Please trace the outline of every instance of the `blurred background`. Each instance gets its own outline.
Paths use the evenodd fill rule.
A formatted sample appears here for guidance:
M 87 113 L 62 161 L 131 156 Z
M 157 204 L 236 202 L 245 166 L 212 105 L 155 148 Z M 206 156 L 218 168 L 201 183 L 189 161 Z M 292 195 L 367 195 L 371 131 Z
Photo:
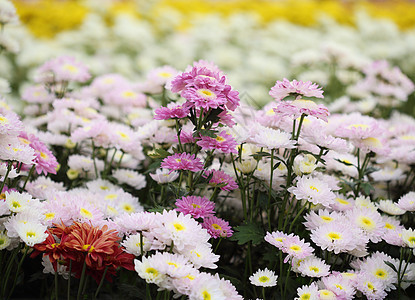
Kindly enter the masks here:
M 34 69 L 45 61 L 62 54 L 71 55 L 87 63 L 94 75 L 109 73 L 119 73 L 134 81 L 143 80 L 152 69 L 165 65 L 181 70 L 196 60 L 202 59 L 214 62 L 227 73 L 231 84 L 239 90 L 244 100 L 259 107 L 270 101 L 268 91 L 275 82 L 285 77 L 289 79 L 310 80 L 324 87 L 327 103 L 338 103 L 338 98 L 345 94 L 358 102 L 359 109 L 370 111 L 371 104 L 353 91 L 353 87 L 363 76 L 364 67 L 375 60 L 387 60 L 391 66 L 398 66 L 413 82 L 415 75 L 415 1 L 383 1 L 255 0 L 118 0 L 65 1 L 61 0 L 15 0 L 14 4 L 19 17 L 19 23 L 6 26 L 4 31 L 10 38 L 4 47 L 9 47 L 8 55 L 0 57 L 0 75 L 9 81 L 12 95 L 17 99 L 23 88 L 33 77 Z M 413 97 L 400 108 L 413 113 Z M 334 105 L 331 109 L 347 109 L 339 105 Z

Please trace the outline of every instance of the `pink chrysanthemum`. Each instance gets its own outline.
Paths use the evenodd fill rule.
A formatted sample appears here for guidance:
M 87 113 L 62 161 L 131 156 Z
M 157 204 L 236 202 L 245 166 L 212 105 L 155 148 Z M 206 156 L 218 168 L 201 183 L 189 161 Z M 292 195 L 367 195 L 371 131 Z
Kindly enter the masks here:
M 213 186 L 218 187 L 222 190 L 227 191 L 231 191 L 237 188 L 238 188 L 238 186 L 235 180 L 231 176 L 227 174 L 223 171 L 217 170 L 209 170 L 204 173 L 203 177 L 207 178 L 212 173 L 214 174 L 213 175 L 208 184 Z
M 31 86 L 25 89 L 22 95 L 22 99 L 30 103 L 52 103 L 55 98 L 54 96 L 48 93 L 48 92 L 43 85 L 34 85 L 36 86 Z
M 288 238 L 283 241 L 282 252 L 286 253 L 288 254 L 284 261 L 285 262 L 292 258 L 300 259 L 300 260 L 312 255 L 312 254 L 314 250 L 310 245 L 309 243 L 304 242 L 304 240 L 301 240 L 298 236 L 295 236 Z
M 233 231 L 230 226 L 228 222 L 224 220 L 214 216 L 212 216 L 204 219 L 204 221 L 202 225 L 203 228 L 207 229 L 208 233 L 214 238 L 225 237 L 231 237 L 233 233 Z
M 19 134 L 19 132 L 23 130 L 23 125 L 18 116 L 18 115 L 13 112 L 9 111 L 11 112 L 0 113 L 0 134 L 5 135 L 14 135 L 14 136 Z
M 206 110 L 215 109 L 219 107 L 224 105 L 227 101 L 226 97 L 222 92 L 222 88 L 214 88 L 204 85 L 198 85 L 193 87 L 185 89 L 180 95 L 189 101 L 185 104 L 189 107 L 195 107 L 199 109 L 202 108 Z
M 48 61 L 39 68 L 38 71 L 41 75 L 37 78 L 37 82 L 61 82 L 66 81 L 85 82 L 91 77 L 86 66 L 78 61 L 74 57 L 66 56 L 62 56 Z
M 177 119 L 185 118 L 189 113 L 189 108 L 182 105 L 180 104 L 170 103 L 165 107 L 161 107 L 155 110 L 155 112 L 154 119 L 159 120 L 163 120 L 172 119 L 179 118 Z
M 411 212 L 415 211 L 415 192 L 409 192 L 401 197 L 398 202 L 397 206 L 402 209 L 406 211 L 411 211 Z
M 299 99 L 292 101 L 287 101 L 279 102 L 274 110 L 274 111 L 279 118 L 287 116 L 293 119 L 297 119 L 303 114 L 327 121 L 327 117 L 330 115 L 328 109 L 323 105 L 319 105 L 314 102 L 310 100 Z
M 238 144 L 235 140 L 232 135 L 228 134 L 224 129 L 222 132 L 218 134 L 216 138 L 209 137 L 207 136 L 201 136 L 201 140 L 200 140 L 196 143 L 204 150 L 211 150 L 215 149 L 219 150 L 224 153 L 232 153 L 237 154 L 237 152 L 236 148 Z
M 177 199 L 175 205 L 177 206 L 176 210 L 185 214 L 191 214 L 195 219 L 202 218 L 213 216 L 214 213 L 215 203 L 209 200 L 205 197 L 193 196 L 189 196 L 187 197 L 182 197 L 181 199 Z
M 324 98 L 323 91 L 319 88 L 317 84 L 315 84 L 310 81 L 305 82 L 301 81 L 293 80 L 291 83 L 288 79 L 284 78 L 283 81 L 277 81 L 275 85 L 271 89 L 269 93 L 275 100 L 280 101 L 286 97 L 292 95 L 295 97 L 301 96 L 321 98 Z
M 292 233 L 288 235 L 280 231 L 275 231 L 271 233 L 269 232 L 268 231 L 264 239 L 269 243 L 274 246 L 281 250 L 283 249 L 284 243 L 285 240 L 293 238 L 294 235 Z
M 195 157 L 195 155 L 186 153 L 176 153 L 176 154 L 166 157 L 162 162 L 160 167 L 172 170 L 188 170 L 193 172 L 197 172 L 203 170 L 203 164 L 200 160 L 199 158 Z
M 31 148 L 34 149 L 36 157 L 35 159 L 36 167 L 36 171 L 39 175 L 43 172 L 46 176 L 49 173 L 56 174 L 56 169 L 58 165 L 57 159 L 44 143 L 41 142 L 36 136 L 32 135 L 27 135 L 22 132 L 19 137 L 22 142 L 28 143 Z

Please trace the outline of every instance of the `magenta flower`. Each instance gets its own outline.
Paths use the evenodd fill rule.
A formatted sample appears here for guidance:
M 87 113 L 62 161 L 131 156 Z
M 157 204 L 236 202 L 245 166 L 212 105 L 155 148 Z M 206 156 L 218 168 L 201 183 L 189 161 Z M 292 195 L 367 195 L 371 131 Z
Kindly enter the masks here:
M 172 103 L 168 103 L 167 107 L 161 107 L 155 110 L 155 112 L 154 119 L 158 120 L 162 120 L 178 118 L 179 119 L 187 117 L 189 113 L 190 112 L 188 107 L 183 106 L 179 104 Z
M 216 138 L 214 138 L 206 136 L 201 136 L 201 140 L 197 142 L 197 146 L 198 144 L 204 150 L 211 150 L 215 149 L 219 150 L 224 153 L 232 153 L 237 154 L 237 152 L 236 148 L 238 144 L 230 134 L 227 134 L 225 130 L 222 131 L 222 132 L 218 134 Z
M 226 191 L 231 191 L 237 188 L 238 188 L 238 186 L 234 179 L 223 171 L 217 170 L 209 170 L 204 173 L 203 177 L 207 178 L 212 173 L 214 174 L 213 175 L 209 182 L 209 184 L 215 187 L 219 186 L 220 189 Z
M 34 161 L 36 165 L 36 171 L 39 175 L 43 172 L 46 176 L 49 173 L 56 174 L 56 169 L 58 165 L 57 159 L 44 143 L 40 141 L 37 137 L 32 134 L 28 135 L 22 131 L 18 138 L 25 144 L 29 145 L 35 152 L 35 156 L 36 156 Z
M 207 85 L 198 84 L 182 91 L 181 96 L 188 100 L 186 104 L 190 107 L 202 108 L 206 110 L 215 109 L 226 104 L 227 100 L 226 95 L 222 92 L 223 88 L 219 86 L 215 87 L 210 87 Z
M 202 227 L 206 229 L 211 236 L 211 237 L 215 238 L 222 237 L 231 237 L 233 233 L 233 231 L 230 226 L 228 222 L 220 218 L 214 216 L 205 218 L 203 224 L 202 222 Z
M 167 157 L 162 161 L 161 166 L 162 168 L 166 168 L 171 170 L 169 171 L 178 170 L 188 170 L 193 172 L 197 172 L 203 170 L 203 165 L 199 158 L 195 157 L 195 155 L 186 153 L 177 153 L 175 154 Z
M 215 203 L 209 200 L 205 197 L 193 196 L 186 197 L 182 197 L 181 199 L 177 199 L 175 205 L 177 206 L 176 210 L 184 214 L 188 214 L 192 215 L 195 219 L 208 217 L 213 216 L 214 213 Z
M 275 100 L 280 101 L 286 97 L 292 95 L 295 97 L 302 96 L 311 97 L 324 98 L 323 91 L 319 88 L 317 84 L 314 84 L 310 81 L 305 82 L 301 81 L 293 80 L 291 83 L 288 79 L 284 78 L 283 81 L 277 81 L 275 85 L 271 89 L 269 93 Z

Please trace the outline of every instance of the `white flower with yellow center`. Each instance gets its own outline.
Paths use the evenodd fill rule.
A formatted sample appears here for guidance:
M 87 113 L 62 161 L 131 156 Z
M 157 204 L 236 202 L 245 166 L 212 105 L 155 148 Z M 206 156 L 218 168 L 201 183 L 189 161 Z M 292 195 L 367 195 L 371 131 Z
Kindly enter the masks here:
M 299 272 L 304 276 L 315 277 L 320 277 L 327 276 L 329 273 L 330 267 L 326 264 L 319 258 L 313 255 L 306 258 L 301 262 L 299 267 L 298 268 Z
M 5 232 L 0 232 L 0 251 L 6 248 L 11 244 L 11 241 L 10 236 L 9 238 Z
M 259 270 L 255 273 L 249 277 L 250 283 L 256 286 L 267 287 L 269 287 L 276 286 L 278 277 L 274 272 L 266 268 L 263 270 Z
M 335 195 L 326 182 L 320 179 L 309 176 L 302 176 L 298 181 L 296 185 L 289 188 L 288 191 L 293 194 L 294 194 L 296 198 L 300 200 L 303 199 L 308 201 L 315 205 L 320 204 L 327 207 L 334 203 Z
M 161 271 L 157 269 L 156 264 L 154 260 L 150 258 L 142 257 L 142 261 L 135 259 L 134 262 L 135 266 L 135 270 L 141 278 L 145 280 L 148 283 L 153 283 L 159 285 L 163 281 L 166 279 L 166 274 L 162 273 Z
M 396 203 L 391 200 L 380 200 L 378 204 L 378 209 L 390 215 L 401 215 L 405 213 L 405 210 L 402 209 L 398 207 Z
M 382 236 L 385 230 L 383 221 L 381 215 L 377 211 L 373 211 L 371 208 L 367 208 L 361 207 L 363 208 L 356 208 L 347 212 L 346 215 L 352 224 L 363 230 L 362 231 L 372 242 L 376 243 L 382 240 Z
M 407 246 L 411 248 L 415 248 L 415 234 L 414 230 L 410 228 L 406 230 L 406 229 L 402 231 L 402 239 Z
M 297 288 L 297 297 L 293 299 L 298 300 L 319 300 L 318 287 L 314 282 L 308 286 L 307 285 L 303 285 L 301 288 Z
M 46 232 L 47 228 L 46 226 L 36 222 L 31 222 L 21 223 L 17 223 L 15 229 L 18 235 L 25 244 L 31 247 L 46 240 L 46 239 L 48 235 Z
M 20 193 L 16 191 L 7 192 L 9 191 L 5 192 L 6 202 L 6 203 L 11 212 L 21 212 L 29 208 L 30 208 L 30 204 L 32 201 L 32 197 L 30 194 L 24 193 Z

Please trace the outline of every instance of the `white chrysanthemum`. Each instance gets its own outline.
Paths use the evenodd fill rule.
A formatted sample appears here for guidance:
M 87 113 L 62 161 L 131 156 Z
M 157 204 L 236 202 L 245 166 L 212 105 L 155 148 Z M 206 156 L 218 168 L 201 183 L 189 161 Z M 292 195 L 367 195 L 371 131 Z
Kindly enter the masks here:
M 188 258 L 198 270 L 201 267 L 213 269 L 217 268 L 216 262 L 219 260 L 220 256 L 213 253 L 210 243 L 199 243 L 193 248 L 188 248 L 180 252 L 180 253 Z
M 134 262 L 135 266 L 135 270 L 141 278 L 145 280 L 148 283 L 153 283 L 157 285 L 161 284 L 165 279 L 166 278 L 166 274 L 162 273 L 158 268 L 157 270 L 156 262 L 150 257 L 151 258 L 142 257 L 142 261 L 135 259 Z
M 415 192 L 409 192 L 400 198 L 397 205 L 400 208 L 406 211 L 415 211 Z
M 328 184 L 323 181 L 319 179 L 308 176 L 304 176 L 300 178 L 295 186 L 289 188 L 288 191 L 296 196 L 297 199 L 304 199 L 314 204 L 314 205 L 321 204 L 324 206 L 329 206 L 334 203 L 335 195 L 331 190 L 328 185 Z
M 315 211 L 311 211 L 303 217 L 307 221 L 304 224 L 308 230 L 312 230 L 320 226 L 340 219 L 343 215 L 340 213 L 334 211 L 330 212 L 329 210 L 325 209 L 319 209 L 316 214 L 316 212 Z
M 189 296 L 189 300 L 204 300 L 208 299 L 223 300 L 227 300 L 225 295 L 221 288 L 220 279 L 210 274 L 206 273 L 200 273 L 195 280 L 193 280 Z
M 355 282 L 357 282 L 356 288 L 360 291 L 366 296 L 368 300 L 380 300 L 384 299 L 387 295 L 384 289 L 383 283 L 378 279 L 377 279 L 370 274 L 364 273 L 363 273 L 359 275 L 359 279 Z
M 318 291 L 319 297 L 320 300 L 334 300 L 338 299 L 336 294 L 332 291 L 328 289 L 322 289 Z
M 206 229 L 203 229 L 200 224 L 189 215 L 185 215 L 182 213 L 177 214 L 177 212 L 173 210 L 168 212 L 164 210 L 162 214 L 158 214 L 158 218 L 160 219 L 160 225 L 152 230 L 152 232 L 159 241 L 169 246 L 173 241 L 174 247 L 178 251 L 183 251 L 186 247 L 194 248 L 199 243 L 204 243 L 208 241 L 210 237 Z
M 348 278 L 339 273 L 335 273 L 323 278 L 321 280 L 324 285 L 325 288 L 333 292 L 341 299 L 353 299 L 355 294 L 355 288 L 354 290 L 353 282 Z M 319 298 L 322 299 L 326 299 L 324 298 Z
M 180 254 L 165 252 L 157 252 L 150 257 L 156 263 L 156 268 L 165 274 L 171 277 L 179 278 L 183 277 L 192 272 L 193 266 L 186 257 Z
M 166 169 L 157 169 L 156 172 L 156 174 L 149 174 L 151 178 L 160 184 L 171 182 L 175 180 L 179 177 L 179 173 L 176 171 L 170 172 L 170 170 Z
M 342 221 L 341 220 L 325 224 L 311 231 L 311 238 L 314 243 L 324 250 L 332 251 L 336 254 L 342 252 L 346 252 L 354 250 L 357 246 L 362 244 L 366 245 L 368 240 L 365 236 L 360 229 L 344 220 Z
M 298 271 L 300 272 L 302 276 L 316 277 L 320 277 L 327 276 L 329 273 L 330 267 L 326 264 L 319 258 L 313 255 L 306 258 L 301 262 L 299 268 L 298 266 Z
M 318 286 L 313 282 L 313 283 L 308 286 L 307 285 L 303 285 L 301 288 L 297 288 L 297 297 L 293 299 L 296 300 L 319 300 Z
M 371 201 L 369 197 L 360 196 L 355 199 L 355 207 L 362 208 L 368 208 L 373 211 L 377 211 L 377 208 L 375 203 Z
M 125 251 L 136 256 L 140 256 L 142 253 L 141 254 L 141 249 L 142 247 L 144 253 L 150 250 L 151 246 L 151 244 L 146 237 L 142 236 L 139 235 L 141 234 L 134 234 L 129 236 L 120 244 L 125 247 Z
M 317 166 L 317 162 L 316 158 L 312 155 L 311 154 L 307 154 L 303 156 L 297 156 L 294 161 L 294 172 L 299 176 L 306 175 L 311 173 L 315 170 Z
M 415 234 L 414 230 L 410 228 L 411 229 L 406 229 L 402 231 L 402 239 L 407 246 L 411 248 L 415 248 Z
M 368 208 L 356 208 L 349 211 L 345 214 L 351 222 L 356 226 L 362 229 L 364 233 L 370 240 L 374 243 L 381 241 L 384 230 L 384 226 L 381 215 L 376 211 L 374 211 Z
M 364 263 L 362 267 L 364 271 L 371 274 L 382 282 L 386 291 L 390 291 L 392 289 L 396 289 L 395 285 L 398 281 L 396 272 L 392 268 L 385 264 L 381 257 L 376 257 L 369 259 Z
M 18 21 L 18 18 L 15 7 L 14 6 L 11 1 L 5 0 L 4 0 L 0 2 L 0 24 L 14 23 Z
M 32 197 L 30 194 L 24 193 L 20 193 L 16 191 L 7 192 L 5 194 L 6 198 L 6 202 L 10 210 L 11 211 L 17 213 L 17 212 L 21 212 L 29 208 Z
M 257 130 L 255 135 L 252 139 L 253 143 L 260 147 L 264 147 L 271 150 L 274 149 L 284 148 L 289 149 L 295 148 L 295 141 L 291 139 L 291 134 L 279 130 L 261 126 Z
M 272 271 L 266 268 L 263 270 L 259 270 L 255 273 L 249 277 L 250 283 L 256 286 L 267 287 L 277 286 L 277 280 L 278 276 Z
M 353 209 L 355 205 L 355 202 L 353 198 L 349 198 L 345 196 L 338 193 L 335 193 L 336 197 L 334 200 L 334 203 L 331 205 L 330 206 L 331 209 L 338 211 L 345 211 Z
M 19 143 L 13 143 L 15 144 L 1 145 L 0 150 L 0 157 L 1 159 L 6 161 L 7 160 L 20 162 L 29 165 L 33 165 L 34 163 L 35 155 L 35 151 L 29 146 L 25 144 Z
M 406 245 L 405 244 L 402 239 L 402 232 L 405 228 L 400 224 L 399 220 L 393 217 L 388 216 L 384 215 L 382 218 L 385 225 L 384 227 L 385 229 L 382 239 L 386 241 L 389 244 L 399 246 L 401 247 Z
M 405 210 L 402 209 L 398 207 L 396 203 L 391 200 L 380 200 L 378 204 L 378 209 L 390 215 L 401 215 L 405 213 Z
M 0 232 L 0 251 L 6 248 L 11 244 L 11 241 L 10 236 L 9 238 L 5 232 Z
M 52 181 L 49 177 L 40 176 L 35 180 L 31 182 L 27 183 L 26 188 L 27 191 L 34 197 L 45 199 L 47 198 L 47 194 L 52 192 L 55 191 L 64 191 L 65 189 L 62 182 L 56 182 Z
M 48 235 L 46 232 L 47 228 L 46 226 L 36 222 L 28 222 L 24 223 L 16 223 L 15 229 L 18 235 L 26 245 L 33 247 L 36 244 L 41 243 L 46 240 L 46 239 Z
M 370 174 L 374 181 L 387 181 L 400 180 L 405 178 L 405 176 L 402 170 L 403 169 L 386 167 L 380 170 L 374 172 Z
M 117 186 L 110 182 L 111 181 L 101 179 L 97 179 L 87 182 L 86 184 L 89 190 L 96 192 L 104 191 L 113 190 L 117 189 Z
M 43 255 L 42 260 L 42 264 L 44 268 L 43 271 L 43 273 L 48 274 L 55 274 L 55 270 L 50 260 L 49 255 Z M 59 263 L 59 259 L 57 262 L 58 274 L 62 276 L 64 279 L 68 280 L 69 276 L 70 276 L 69 272 L 68 267 Z
M 87 176 L 90 178 L 95 178 L 96 174 L 95 173 L 95 167 L 98 173 L 104 170 L 104 163 L 102 160 L 95 158 L 95 160 L 87 156 L 79 155 L 75 154 L 77 155 L 73 155 L 69 156 L 68 161 L 68 166 L 71 170 L 75 170 L 82 174 L 83 176 Z
M 123 184 L 124 183 L 129 185 L 133 187 L 137 190 L 144 188 L 146 184 L 145 176 L 135 171 L 126 169 L 118 169 L 113 172 L 113 177 L 117 179 L 119 183 Z

